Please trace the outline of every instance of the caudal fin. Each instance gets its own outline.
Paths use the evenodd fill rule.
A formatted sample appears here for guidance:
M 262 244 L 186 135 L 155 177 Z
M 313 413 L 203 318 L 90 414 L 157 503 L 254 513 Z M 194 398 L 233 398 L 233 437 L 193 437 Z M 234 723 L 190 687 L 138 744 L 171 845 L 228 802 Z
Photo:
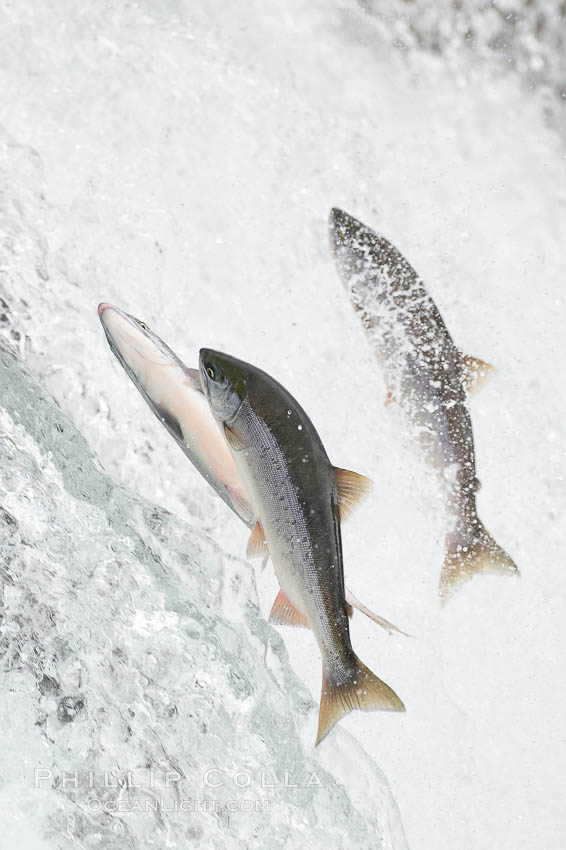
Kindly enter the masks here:
M 474 529 L 473 536 L 463 537 L 459 535 L 449 535 L 446 539 L 444 564 L 441 573 L 439 585 L 439 594 L 443 605 L 464 584 L 477 573 L 487 573 L 503 575 L 520 575 L 517 566 L 511 558 L 495 541 L 487 531 L 479 519 Z
M 398 696 L 387 684 L 382 681 L 354 655 L 354 661 L 343 677 L 338 681 L 323 669 L 323 677 L 319 716 L 318 732 L 315 747 L 323 740 L 342 717 L 354 710 L 370 711 L 374 710 L 405 711 L 405 706 Z

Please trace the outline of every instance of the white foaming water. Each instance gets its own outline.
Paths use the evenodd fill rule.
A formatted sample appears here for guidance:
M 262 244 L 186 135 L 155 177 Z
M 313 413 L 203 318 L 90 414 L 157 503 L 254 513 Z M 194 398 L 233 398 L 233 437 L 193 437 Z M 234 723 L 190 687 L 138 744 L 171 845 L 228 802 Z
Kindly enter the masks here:
M 82 433 L 112 479 L 176 515 L 156 509 L 160 532 L 151 526 L 152 507 L 129 494 L 120 502 L 118 527 L 108 520 L 109 483 L 103 477 L 74 491 L 58 471 L 66 447 L 72 469 L 88 463 L 69 426 L 55 446 L 32 431 L 45 414 L 32 406 L 24 432 L 10 422 L 28 402 L 20 389 L 1 423 L 5 458 L 2 504 L 17 524 L 2 553 L 17 553 L 5 588 L 6 682 L 2 725 L 9 743 L 0 761 L 5 811 L 31 821 L 29 846 L 55 847 L 63 834 L 88 846 L 161 846 L 200 839 L 202 846 L 247 846 L 256 829 L 266 846 L 380 846 L 404 846 L 386 784 L 364 751 L 383 769 L 397 801 L 411 850 L 562 849 L 564 579 L 564 358 L 563 255 L 566 188 L 562 142 L 543 125 L 541 106 L 510 78 L 453 75 L 441 58 L 403 63 L 355 6 L 327 3 L 165 4 L 35 3 L 30 0 L 3 11 L 4 83 L 0 97 L 4 327 L 31 371 Z M 234 626 L 254 594 L 251 568 L 242 566 L 246 530 L 199 477 L 146 407 L 109 351 L 95 311 L 105 299 L 144 319 L 192 367 L 200 346 L 222 349 L 258 364 L 284 383 L 312 417 L 334 463 L 374 477 L 374 495 L 343 529 L 347 583 L 364 602 L 413 634 L 413 640 L 386 635 L 357 615 L 352 628 L 355 651 L 405 701 L 407 715 L 354 714 L 313 754 L 316 711 L 288 668 L 279 638 L 254 614 L 259 639 L 249 637 L 249 624 Z M 471 402 L 478 461 L 480 518 L 522 569 L 521 581 L 478 577 L 442 611 L 436 596 L 445 523 L 434 477 L 406 443 L 398 410 L 383 406 L 386 388 L 340 284 L 327 245 L 327 214 L 335 204 L 391 239 L 424 278 L 458 346 L 496 365 L 497 374 Z M 262 747 L 281 771 L 290 752 L 299 764 L 332 767 L 329 789 L 302 797 L 288 829 L 289 801 L 280 793 L 270 823 L 246 812 L 220 822 L 213 816 L 100 818 L 59 788 L 28 794 L 30 768 L 76 769 L 87 761 L 125 771 L 159 761 L 160 741 L 188 778 L 182 792 L 195 796 L 196 772 L 203 764 L 245 770 L 252 740 L 254 767 L 262 763 Z M 318 700 L 321 664 L 311 634 L 284 631 L 292 666 Z M 203 751 L 196 716 L 188 720 L 196 679 L 205 683 L 198 710 L 219 725 Z M 264 617 L 276 590 L 270 573 L 257 579 Z M 222 632 L 214 659 L 204 668 L 211 621 Z M 233 582 L 241 587 L 219 605 L 206 588 Z M 230 673 L 243 645 L 246 670 Z M 240 672 L 250 691 L 239 693 Z
M 0 720 L 4 734 L 0 796 L 3 830 L 0 846 L 139 848 L 188 846 L 247 848 L 258 834 L 268 847 L 291 845 L 299 834 L 304 848 L 327 848 L 329 833 L 344 848 L 407 847 L 396 804 L 383 774 L 363 750 L 356 753 L 359 776 L 348 778 L 356 742 L 341 729 L 333 759 L 314 751 L 302 732 L 316 708 L 307 690 L 290 669 L 282 640 L 261 616 L 251 567 L 222 553 L 210 537 L 115 484 L 101 472 L 83 437 L 31 380 L 15 356 L 2 348 L 0 358 L 2 394 L 0 460 L 4 473 L 1 487 L 2 604 Z M 372 806 L 365 802 L 371 788 Z

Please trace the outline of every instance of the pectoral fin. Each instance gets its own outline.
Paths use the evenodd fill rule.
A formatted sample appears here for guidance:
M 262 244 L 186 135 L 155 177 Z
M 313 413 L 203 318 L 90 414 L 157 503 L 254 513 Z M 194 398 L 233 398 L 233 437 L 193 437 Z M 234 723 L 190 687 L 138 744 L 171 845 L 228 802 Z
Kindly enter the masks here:
M 472 393 L 479 389 L 495 370 L 493 366 L 486 362 L 478 358 L 468 355 L 461 354 L 461 358 L 463 373 L 463 384 L 467 392 Z
M 228 485 L 227 484 L 226 490 L 234 508 L 237 514 L 249 525 L 253 519 L 253 510 L 247 498 L 243 493 L 241 489 Z
M 199 370 L 187 367 L 183 367 L 184 372 L 187 383 L 195 390 L 203 394 Z
M 384 404 L 387 407 L 394 403 L 396 399 L 391 389 L 387 388 L 386 398 Z
M 338 490 L 338 499 L 340 511 L 340 519 L 342 522 L 349 517 L 368 494 L 373 486 L 371 479 L 350 470 L 334 467 L 334 471 Z
M 270 611 L 269 622 L 280 625 L 286 625 L 298 627 L 310 628 L 307 618 L 294 606 L 281 588 Z
M 246 551 L 246 555 L 248 558 L 252 558 L 261 556 L 263 560 L 262 563 L 262 568 L 264 567 L 269 557 L 269 552 L 265 538 L 264 530 L 258 519 L 255 524 L 249 539 Z
M 227 423 L 223 423 L 223 428 L 226 439 L 231 448 L 235 451 L 240 451 L 246 448 L 245 443 L 243 443 L 235 432 Z

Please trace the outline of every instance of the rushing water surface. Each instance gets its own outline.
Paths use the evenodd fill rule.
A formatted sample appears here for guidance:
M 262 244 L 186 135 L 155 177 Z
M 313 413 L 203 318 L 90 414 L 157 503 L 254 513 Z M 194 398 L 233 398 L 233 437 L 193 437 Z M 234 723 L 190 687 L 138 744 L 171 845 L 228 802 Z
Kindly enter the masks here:
M 345 755 L 332 762 L 333 773 L 351 747 L 364 780 L 376 795 L 370 807 L 358 803 L 301 739 L 301 726 L 314 707 L 310 694 L 290 670 L 282 640 L 260 615 L 251 567 L 223 554 L 208 536 L 115 484 L 102 473 L 81 435 L 32 381 L 14 355 L 3 350 L 0 363 L 3 404 L 1 423 L 2 509 L 2 684 L 0 710 L 4 735 L 1 797 L 5 824 L 12 843 L 18 843 L 22 828 L 32 847 L 178 847 L 192 842 L 211 847 L 246 847 L 259 836 L 270 846 L 285 846 L 300 832 L 304 847 L 327 847 L 329 833 L 344 847 L 405 847 L 398 811 L 382 773 L 344 731 L 340 736 Z
M 564 263 L 566 186 L 559 90 L 559 20 L 548 2 L 511 9 L 517 20 L 466 3 L 446 18 L 408 2 L 400 19 L 389 4 L 343 2 L 205 3 L 24 0 L 1 10 L 3 86 L 0 95 L 0 330 L 2 337 L 0 388 L 1 662 L 0 846 L 59 847 L 326 847 L 433 850 L 560 850 L 564 845 L 563 647 L 565 642 L 563 543 L 565 527 Z M 321 663 L 311 635 L 265 623 L 276 589 L 270 567 L 262 574 L 244 561 L 246 530 L 208 488 L 149 412 L 108 349 L 95 309 L 103 299 L 143 318 L 190 365 L 196 365 L 199 346 L 221 348 L 265 368 L 286 385 L 310 414 L 335 465 L 356 469 L 375 479 L 374 495 L 343 528 L 347 584 L 363 601 L 414 636 L 387 635 L 357 615 L 352 622 L 353 644 L 361 657 L 406 702 L 407 715 L 354 714 L 313 751 Z M 442 610 L 436 594 L 445 521 L 436 481 L 413 448 L 395 405 L 384 406 L 384 382 L 333 267 L 327 241 L 327 215 L 332 205 L 342 207 L 391 239 L 423 276 L 458 346 L 496 365 L 496 374 L 471 402 L 478 460 L 480 517 L 521 568 L 520 582 L 479 577 Z M 494 46 L 501 31 L 509 38 L 509 53 Z

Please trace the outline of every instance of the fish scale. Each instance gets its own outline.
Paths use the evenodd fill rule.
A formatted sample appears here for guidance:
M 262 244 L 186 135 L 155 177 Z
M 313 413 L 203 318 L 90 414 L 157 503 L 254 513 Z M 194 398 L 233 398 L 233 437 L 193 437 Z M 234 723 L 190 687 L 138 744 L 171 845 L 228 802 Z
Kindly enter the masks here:
M 326 582 L 326 595 L 336 596 L 333 612 L 335 627 L 347 633 L 349 626 L 344 604 L 341 609 L 339 599 L 344 597 L 343 581 L 336 590 L 329 582 L 330 564 L 339 563 L 341 568 L 335 571 L 338 578 L 342 576 L 341 553 L 336 544 L 335 535 L 319 527 L 323 522 L 321 515 L 327 507 L 321 507 L 308 518 L 298 495 L 305 490 L 305 478 L 316 487 L 320 471 L 299 467 L 299 475 L 290 468 L 285 456 L 285 448 L 280 446 L 266 422 L 258 417 L 246 399 L 240 409 L 237 419 L 240 438 L 246 441 L 247 448 L 234 454 L 235 461 L 247 491 L 257 493 L 255 503 L 262 506 L 261 515 L 267 519 L 263 526 L 269 550 L 281 585 L 297 609 L 306 616 L 312 629 L 328 658 L 335 655 L 327 617 L 322 620 L 318 614 L 324 601 L 321 582 Z M 297 455 L 306 450 L 302 445 L 293 444 L 292 448 Z M 314 542 L 321 537 L 329 541 L 323 548 Z M 324 482 L 320 481 L 320 488 L 324 490 Z

